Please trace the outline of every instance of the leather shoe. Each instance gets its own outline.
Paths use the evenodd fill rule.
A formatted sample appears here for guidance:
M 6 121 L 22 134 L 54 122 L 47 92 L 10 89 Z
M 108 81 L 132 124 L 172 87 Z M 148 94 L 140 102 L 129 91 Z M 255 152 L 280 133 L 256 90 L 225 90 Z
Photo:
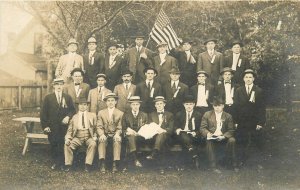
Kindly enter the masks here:
M 152 155 L 148 155 L 146 158 L 146 159 L 151 160 L 153 160 L 153 156 Z
M 139 160 L 135 160 L 135 166 L 138 167 L 143 167 Z
M 117 166 L 115 162 L 113 162 L 112 171 L 112 173 L 114 173 L 118 172 Z
M 104 161 L 102 164 L 101 162 L 100 171 L 102 174 L 106 173 L 105 165 Z
M 91 165 L 87 164 L 85 164 L 85 167 L 84 171 L 88 173 L 91 171 Z
M 71 165 L 65 165 L 64 169 L 63 170 L 63 171 L 68 172 L 71 170 Z
M 55 165 L 54 163 L 51 167 L 51 170 L 55 170 L 57 167 L 56 163 Z
M 160 174 L 165 174 L 165 173 L 164 169 L 161 169 L 159 170 Z

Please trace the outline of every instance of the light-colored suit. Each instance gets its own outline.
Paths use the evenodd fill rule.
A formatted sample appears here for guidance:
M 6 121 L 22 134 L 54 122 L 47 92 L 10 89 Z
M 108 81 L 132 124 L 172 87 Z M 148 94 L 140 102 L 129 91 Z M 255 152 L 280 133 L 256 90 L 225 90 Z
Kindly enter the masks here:
M 92 112 L 96 114 L 101 110 L 105 109 L 107 106 L 105 101 L 103 101 L 103 98 L 112 91 L 104 87 L 103 86 L 100 95 L 97 88 L 92 89 L 89 91 L 88 100 L 90 103 L 90 112 Z
M 63 78 L 65 82 L 69 83 L 70 81 L 71 83 L 71 74 L 70 76 L 71 71 L 75 68 L 80 68 L 84 71 L 83 57 L 80 54 L 79 56 L 76 52 L 72 57 L 69 52 L 68 54 L 62 55 L 59 59 L 59 61 L 56 68 L 55 74 L 56 78 Z
M 83 98 L 87 99 L 88 98 L 89 90 L 90 92 L 90 87 L 89 85 L 85 83 L 81 83 L 79 86 L 78 91 L 76 92 L 74 83 L 69 83 L 71 84 L 66 85 L 63 90 L 63 92 L 71 96 L 72 99 L 75 105 L 77 102 L 77 100 L 81 99 L 79 98 Z M 77 105 L 76 108 L 77 110 Z
M 119 98 L 117 103 L 116 108 L 117 108 L 123 112 L 130 110 L 130 104 L 128 103 L 128 99 L 131 96 L 135 95 L 136 87 L 134 84 L 131 84 L 128 90 L 125 89 L 124 83 L 118 85 L 114 88 L 114 92 L 118 97 Z
M 116 134 L 121 136 L 122 130 L 122 122 L 123 112 L 115 108 L 111 118 L 109 118 L 109 114 L 108 109 L 106 109 L 99 111 L 98 115 L 97 126 L 97 133 L 99 137 L 104 134 L 107 137 L 105 141 L 99 141 L 98 151 L 99 153 L 99 159 L 105 159 L 106 155 L 106 150 L 107 142 L 108 140 L 112 140 L 114 136 Z M 113 153 L 114 161 L 119 160 L 120 160 L 121 145 L 121 141 L 117 141 L 113 140 Z
M 86 144 L 87 148 L 86 157 L 85 163 L 91 165 L 92 165 L 94 156 L 96 151 L 96 145 L 97 147 L 96 141 L 92 137 L 96 138 L 97 137 L 96 130 L 97 119 L 96 114 L 87 111 L 86 116 L 87 122 L 87 126 L 85 126 L 88 130 L 89 135 L 86 137 L 79 137 L 78 135 L 80 132 L 78 128 L 78 121 L 80 116 L 79 113 L 75 114 L 70 122 L 65 138 L 67 141 L 67 139 L 71 140 L 70 145 L 64 145 L 65 163 L 65 165 L 72 165 L 73 159 L 73 150 L 76 150 L 76 148 L 83 145 L 84 144 Z

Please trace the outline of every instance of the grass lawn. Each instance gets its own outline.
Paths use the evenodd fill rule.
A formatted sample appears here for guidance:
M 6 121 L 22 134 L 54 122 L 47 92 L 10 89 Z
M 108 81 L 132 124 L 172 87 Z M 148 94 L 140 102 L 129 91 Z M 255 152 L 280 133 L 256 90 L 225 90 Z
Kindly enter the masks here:
M 205 166 L 207 162 L 203 161 L 201 169 L 197 170 L 187 166 L 184 171 L 177 171 L 174 167 L 168 169 L 164 175 L 159 174 L 153 167 L 156 164 L 145 163 L 146 167 L 139 171 L 131 170 L 127 173 L 120 173 L 114 174 L 110 173 L 102 174 L 95 169 L 90 173 L 84 173 L 82 164 L 72 172 L 67 173 L 60 171 L 50 171 L 51 162 L 48 145 L 33 145 L 30 150 L 24 157 L 21 154 L 25 138 L 24 130 L 18 122 L 12 121 L 13 118 L 24 116 L 38 116 L 38 112 L 0 112 L 0 118 L 0 189 L 6 190 L 15 189 L 73 189 L 77 190 L 90 189 L 197 189 L 230 190 L 241 189 L 245 190 L 256 189 L 300 189 L 300 138 L 299 117 L 294 117 L 286 123 L 278 122 L 266 127 L 267 134 L 265 148 L 261 151 L 253 149 L 251 157 L 244 167 L 237 173 L 231 170 L 225 168 L 221 168 L 222 174 L 216 174 L 210 171 Z M 170 167 L 174 159 L 171 158 Z M 205 155 L 200 158 L 204 159 Z

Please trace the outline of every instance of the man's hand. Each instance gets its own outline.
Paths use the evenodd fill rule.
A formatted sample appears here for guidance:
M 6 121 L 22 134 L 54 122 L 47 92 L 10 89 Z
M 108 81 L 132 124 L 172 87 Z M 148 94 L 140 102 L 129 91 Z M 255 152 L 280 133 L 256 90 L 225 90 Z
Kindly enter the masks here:
M 99 137 L 99 141 L 102 142 L 104 142 L 105 141 L 107 137 L 103 134 Z
M 48 127 L 47 126 L 44 130 L 45 133 L 50 133 L 51 131 L 52 130 Z
M 176 134 L 179 135 L 182 130 L 183 129 L 178 128 L 177 130 L 176 128 Z
M 166 130 L 164 129 L 160 128 L 158 132 L 158 134 L 166 133 Z
M 120 142 L 121 140 L 121 138 L 119 134 L 115 134 L 113 138 L 115 140 L 113 141 Z
M 132 135 L 137 136 L 137 133 L 133 130 L 131 128 L 127 128 L 126 133 L 126 135 Z
M 257 125 L 256 128 L 257 131 L 262 129 L 262 126 L 261 125 Z
M 190 133 L 194 138 L 196 136 L 196 132 L 192 132 Z
M 93 140 L 96 141 L 97 141 L 97 137 L 93 137 Z
M 213 135 L 213 134 L 209 132 L 208 134 L 207 132 L 207 138 L 211 138 Z
M 68 124 L 70 117 L 68 116 L 66 116 L 62 121 L 63 124 Z
M 146 59 L 147 59 L 147 56 L 145 52 L 144 52 L 140 54 L 140 57 Z
M 226 138 L 222 135 L 221 135 L 217 137 L 217 141 L 221 141 L 225 139 Z
M 65 142 L 66 145 L 69 146 L 71 141 L 69 140 L 71 139 L 66 139 Z

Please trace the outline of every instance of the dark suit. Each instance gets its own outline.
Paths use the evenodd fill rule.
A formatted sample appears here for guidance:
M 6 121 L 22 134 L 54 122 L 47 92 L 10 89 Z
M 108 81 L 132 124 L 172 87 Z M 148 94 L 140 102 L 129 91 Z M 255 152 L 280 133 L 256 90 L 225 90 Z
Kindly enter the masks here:
M 248 58 L 246 57 L 241 53 L 238 59 L 238 63 L 237 64 L 236 69 L 233 76 L 232 81 L 236 82 L 238 84 L 243 85 L 244 83 L 242 75 L 246 69 L 250 69 L 250 64 Z M 224 60 L 224 67 L 228 67 L 232 68 L 233 62 L 233 53 L 230 53 L 230 55 L 225 57 Z
M 55 163 L 59 165 L 64 163 L 64 158 L 63 154 L 64 146 L 64 138 L 67 132 L 68 124 L 63 124 L 62 121 L 66 116 L 72 117 L 75 113 L 75 108 L 72 100 L 70 96 L 62 92 L 62 100 L 60 104 L 58 102 L 55 93 L 52 93 L 45 96 L 41 110 L 40 114 L 41 126 L 44 130 L 47 127 L 49 127 L 51 131 L 48 135 L 48 139 L 50 143 L 51 147 L 51 154 Z
M 215 148 L 216 144 L 222 144 L 223 142 L 227 141 L 227 145 L 226 146 L 228 150 L 231 154 L 226 156 L 231 157 L 234 166 L 236 166 L 235 145 L 234 130 L 234 125 L 233 120 L 231 115 L 223 111 L 222 116 L 221 114 L 222 126 L 221 131 L 225 137 L 225 141 L 224 140 L 220 142 L 213 140 L 206 140 L 206 145 L 208 156 L 208 158 L 210 162 L 211 167 L 216 167 Z M 216 131 L 217 127 L 216 115 L 214 110 L 205 113 L 202 118 L 200 130 L 202 136 L 206 138 L 208 133 L 212 133 L 212 134 Z
M 210 104 L 211 101 L 215 93 L 214 91 L 214 87 L 211 85 L 207 83 L 205 83 L 205 92 L 209 91 L 208 92 L 208 99 L 206 99 L 208 106 L 209 107 L 203 107 L 205 106 L 198 107 L 197 105 L 198 91 L 198 87 L 199 85 L 197 84 L 190 88 L 190 94 L 195 98 L 196 102 L 196 109 L 202 113 L 203 114 L 207 111 L 211 109 L 213 107 Z M 202 97 L 205 98 L 207 97 Z
M 97 74 L 102 73 L 104 73 L 104 56 L 103 54 L 95 51 L 90 60 L 89 55 L 89 53 L 85 54 L 83 57 L 84 67 L 85 69 L 84 82 L 89 84 L 91 88 L 93 88 L 97 87 L 97 81 L 96 83 L 97 77 L 96 79 Z
M 110 69 L 109 66 L 109 56 L 108 54 L 105 58 L 105 62 L 104 73 L 106 74 L 107 78 L 107 80 L 106 87 L 112 91 L 113 91 L 115 86 L 120 83 L 121 77 L 121 73 L 124 67 L 122 57 L 118 55 L 115 58 L 115 63 Z
M 223 56 L 222 53 L 215 51 L 214 52 L 215 59 L 212 63 L 212 58 L 207 51 L 204 52 L 199 54 L 197 64 L 197 71 L 202 70 L 206 71 L 209 75 L 208 81 L 214 86 L 216 86 L 220 77 L 220 71 L 222 71 L 224 66 Z
M 167 55 L 166 54 L 165 60 L 161 65 L 161 60 L 159 55 L 158 55 L 154 57 L 154 68 L 157 70 L 158 74 L 156 78 L 156 80 L 160 82 L 160 84 L 164 85 L 165 84 L 170 80 L 170 76 L 169 71 L 173 68 L 178 68 L 178 64 L 176 59 L 174 57 Z
M 172 86 L 172 81 L 169 81 L 169 82 L 165 84 L 162 90 L 162 93 L 163 95 L 166 99 L 166 110 L 175 114 L 179 111 L 185 108 L 183 106 L 183 101 L 185 97 L 185 96 L 189 94 L 189 91 L 188 86 L 181 82 L 179 82 L 176 91 L 172 89 L 171 84 Z M 176 97 L 173 96 L 176 95 Z
M 146 82 L 144 81 L 140 83 L 136 86 L 136 95 L 140 97 L 142 101 L 141 105 L 140 110 L 147 113 L 153 112 L 155 109 L 154 105 L 153 100 L 156 96 L 158 96 L 162 95 L 162 90 L 161 86 L 158 82 L 154 81 L 151 89 L 147 88 Z M 150 97 L 150 94 L 153 88 L 154 88 L 154 90 L 153 97 Z

